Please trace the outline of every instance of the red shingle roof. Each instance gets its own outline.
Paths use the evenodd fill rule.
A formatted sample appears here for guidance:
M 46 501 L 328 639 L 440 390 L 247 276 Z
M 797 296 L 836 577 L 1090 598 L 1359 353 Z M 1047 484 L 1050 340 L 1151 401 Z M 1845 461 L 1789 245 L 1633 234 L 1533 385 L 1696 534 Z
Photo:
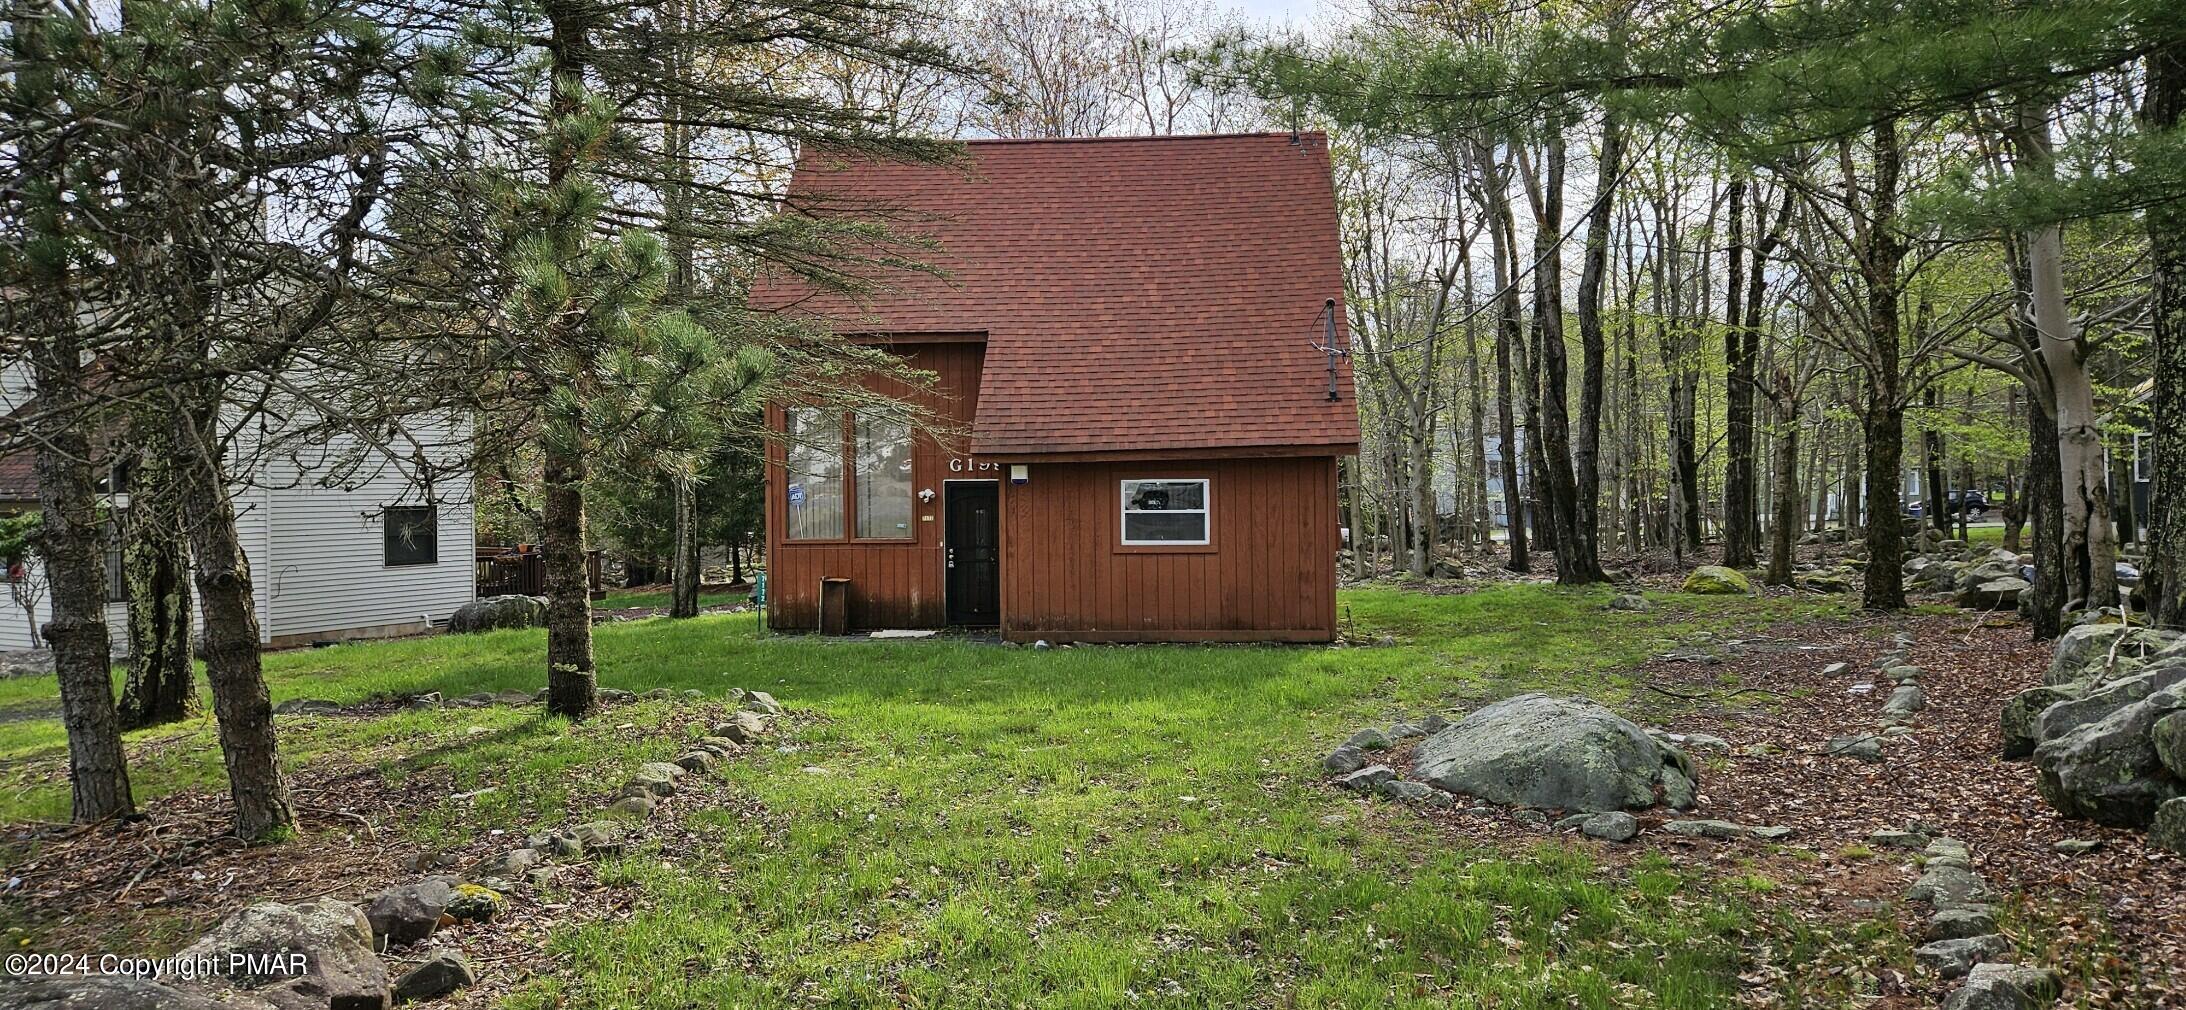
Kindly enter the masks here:
M 943 270 L 942 278 L 904 269 L 873 278 L 884 289 L 853 302 L 782 275 L 763 278 L 752 296 L 759 307 L 818 315 L 839 331 L 889 334 L 986 332 L 988 341 L 973 437 L 975 452 L 994 455 L 1326 445 L 1354 452 L 1359 435 L 1349 363 L 1338 364 L 1339 402 L 1328 401 L 1327 357 L 1310 345 L 1322 339 L 1324 303 L 1336 297 L 1339 346 L 1345 346 L 1338 223 L 1325 138 L 1278 133 L 1234 136 L 969 142 L 966 165 L 934 166 L 842 159 L 809 150 L 796 169 L 790 208 L 820 214 L 908 212 L 888 217 L 892 230 L 936 243 L 914 256 Z

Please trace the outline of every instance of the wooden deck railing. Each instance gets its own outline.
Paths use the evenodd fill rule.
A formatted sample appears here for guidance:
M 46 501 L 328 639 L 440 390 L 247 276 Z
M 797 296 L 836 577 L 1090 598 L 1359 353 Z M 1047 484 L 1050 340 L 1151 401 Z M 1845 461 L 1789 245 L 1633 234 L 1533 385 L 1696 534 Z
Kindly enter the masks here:
M 515 547 L 480 547 L 475 550 L 474 571 L 474 590 L 477 597 L 507 595 L 544 595 L 546 583 L 543 555 L 535 545 L 520 545 Z M 601 572 L 601 551 L 594 550 L 586 553 L 586 566 L 589 594 L 594 600 L 605 595 Z

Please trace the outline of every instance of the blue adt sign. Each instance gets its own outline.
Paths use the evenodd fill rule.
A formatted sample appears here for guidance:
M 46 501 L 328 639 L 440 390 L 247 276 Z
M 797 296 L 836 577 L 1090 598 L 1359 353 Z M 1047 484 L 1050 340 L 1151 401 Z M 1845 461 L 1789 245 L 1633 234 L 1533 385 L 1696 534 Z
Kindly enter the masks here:
M 791 505 L 802 505 L 805 496 L 804 490 L 801 484 L 792 483 L 787 486 L 787 502 Z

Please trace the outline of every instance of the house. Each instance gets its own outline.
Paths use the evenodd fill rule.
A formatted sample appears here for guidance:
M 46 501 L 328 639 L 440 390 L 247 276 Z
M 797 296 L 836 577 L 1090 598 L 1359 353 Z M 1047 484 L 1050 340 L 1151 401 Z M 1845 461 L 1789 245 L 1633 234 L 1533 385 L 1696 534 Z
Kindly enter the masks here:
M 962 165 L 884 163 L 809 149 L 798 162 L 787 212 L 872 218 L 927 244 L 915 253 L 935 271 L 892 270 L 869 276 L 876 288 L 852 299 L 779 273 L 755 285 L 754 304 L 829 326 L 839 335 L 884 347 L 937 378 L 934 389 L 905 393 L 950 423 L 922 432 L 877 415 L 793 402 L 771 406 L 766 511 L 769 565 L 768 624 L 778 629 L 993 627 L 1011 641 L 1327 641 L 1336 635 L 1337 458 L 1357 452 L 1359 432 L 1348 358 L 1329 349 L 1346 347 L 1336 209 L 1325 137 L 1277 133 L 1226 136 L 970 142 Z
M 239 532 L 250 567 L 262 642 L 271 647 L 422 632 L 445 623 L 454 610 L 473 598 L 473 532 L 470 473 L 457 464 L 466 455 L 467 428 L 459 419 L 420 415 L 403 421 L 401 442 L 436 462 L 429 491 L 415 477 L 416 464 L 346 439 L 290 440 L 262 436 L 263 450 L 248 454 L 258 460 L 233 488 Z M 33 562 L 9 567 L 6 577 L 12 589 L 28 585 L 33 591 L 0 599 L 0 650 L 42 647 L 30 630 L 50 617 L 50 599 L 34 591 L 43 578 Z M 38 487 L 28 449 L 0 456 L 0 514 L 36 510 Z M 108 624 L 118 658 L 127 651 L 126 592 L 116 535 L 108 545 Z M 108 500 L 119 524 L 128 522 L 127 468 L 119 468 L 108 482 Z M 0 377 L 0 399 L 12 405 L 27 402 L 29 384 L 20 374 Z M 28 615 L 17 601 L 34 595 Z

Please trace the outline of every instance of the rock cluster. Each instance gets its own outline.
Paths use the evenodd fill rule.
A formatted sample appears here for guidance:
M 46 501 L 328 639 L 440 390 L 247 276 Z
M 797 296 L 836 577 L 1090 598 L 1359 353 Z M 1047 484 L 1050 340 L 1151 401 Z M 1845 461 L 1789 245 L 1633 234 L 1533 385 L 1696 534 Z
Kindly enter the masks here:
M 391 979 L 382 951 L 426 943 L 444 926 L 496 920 L 507 906 L 506 894 L 550 881 L 553 864 L 623 852 L 634 832 L 626 821 L 612 815 L 650 816 L 660 800 L 681 790 L 687 776 L 703 773 L 769 731 L 768 718 L 783 710 L 766 692 L 732 692 L 741 709 L 673 761 L 642 764 L 603 818 L 528 835 L 523 844 L 479 860 L 459 875 L 435 874 L 389 886 L 360 905 L 325 898 L 294 904 L 263 902 L 235 912 L 177 955 L 175 965 L 244 963 L 245 969 L 203 972 L 182 968 L 155 979 L 84 976 L 0 980 L 0 1010 L 387 1010 L 390 1006 L 441 998 L 477 982 L 473 968 L 459 951 L 438 947 L 419 951 L 417 965 Z M 416 870 L 448 866 L 453 861 L 432 855 L 414 862 Z M 746 736 L 743 742 L 727 738 L 731 729 Z
M 2059 641 L 2043 683 L 2009 699 L 1999 716 L 2005 758 L 2032 757 L 2043 798 L 2062 813 L 2112 826 L 2150 829 L 2151 843 L 2186 853 L 2186 639 L 2175 633 L 2115 624 L 2085 624 L 2070 629 Z
M 1892 649 L 1879 657 L 1873 665 L 1873 677 L 1890 680 L 1892 686 L 1879 714 L 1876 731 L 1834 735 L 1822 743 L 1821 752 L 1824 756 L 1847 758 L 1868 763 L 1879 763 L 1885 759 L 1887 741 L 1913 734 L 1915 717 L 1926 708 L 1927 696 L 1921 684 L 1925 671 L 1907 659 L 1914 640 L 1909 632 L 1900 631 L 1893 635 Z M 1848 693 L 1856 695 L 1875 694 L 1876 681 L 1863 679 L 1848 686 Z M 1832 664 L 1825 672 L 1845 673 L 1849 668 L 1848 663 Z
M 1930 829 L 1918 826 L 1907 829 L 1876 832 L 1869 841 L 1879 847 L 1920 850 L 1920 876 L 1905 894 L 1908 901 L 1928 905 L 1928 915 L 1922 933 L 1923 944 L 1913 952 L 1919 966 L 1945 980 L 1966 979 L 1943 1003 L 1945 1010 L 2039 1010 L 2052 1004 L 2062 993 L 2059 977 L 2050 970 L 2009 963 L 2015 945 L 1997 930 L 1995 907 L 1996 893 L 1972 868 L 1972 854 L 1966 843 L 1950 837 L 1931 837 Z

